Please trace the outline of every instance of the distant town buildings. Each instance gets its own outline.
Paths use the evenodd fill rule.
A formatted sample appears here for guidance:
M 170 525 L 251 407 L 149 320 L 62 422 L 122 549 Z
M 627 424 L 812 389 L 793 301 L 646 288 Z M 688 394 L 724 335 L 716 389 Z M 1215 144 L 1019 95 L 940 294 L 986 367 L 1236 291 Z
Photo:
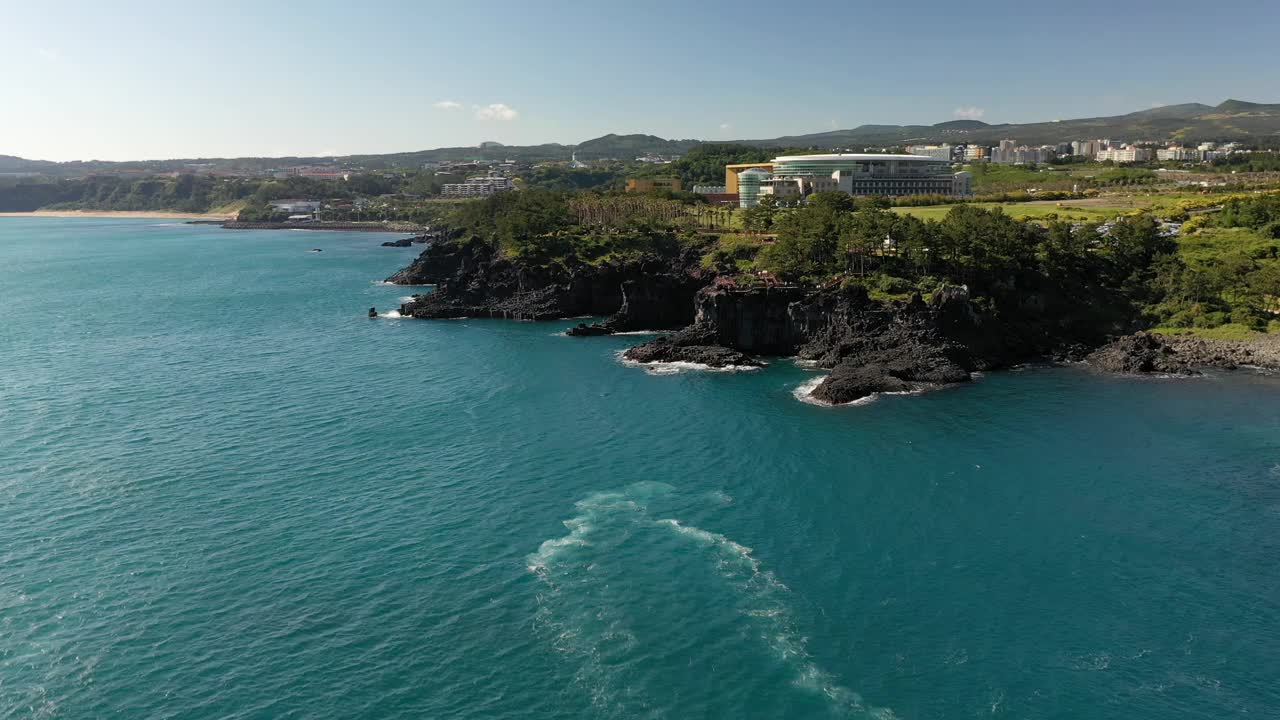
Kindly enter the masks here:
M 1133 146 L 1126 146 L 1118 148 L 1112 148 L 1099 151 L 1093 158 L 1100 162 L 1109 160 L 1118 163 L 1141 162 L 1150 161 L 1154 155 L 1150 149 Z
M 1171 146 L 1169 147 L 1156 150 L 1156 159 L 1160 161 L 1168 161 L 1199 162 L 1203 160 L 1204 152 L 1198 149 L 1186 148 L 1179 146 Z
M 283 199 L 269 202 L 274 212 L 279 213 L 286 213 L 291 215 L 304 214 L 309 215 L 319 211 L 322 202 L 313 200 L 293 199 Z
M 658 154 L 651 153 L 634 158 L 637 162 L 641 162 L 655 164 L 669 164 L 680 159 L 681 155 L 670 155 L 666 156 Z
M 297 166 L 288 168 L 275 174 L 279 177 L 287 177 L 291 176 L 315 179 L 342 180 L 347 179 L 350 173 L 342 168 L 331 166 Z
M 1099 152 L 1109 147 L 1111 141 L 1107 140 L 1076 140 L 1071 143 L 1072 147 L 1072 155 L 1089 158 L 1093 158 Z
M 1057 155 L 1056 147 L 1047 145 L 1033 147 L 1024 145 L 1018 146 L 1014 140 L 1007 139 L 1001 141 L 998 147 L 992 149 L 990 158 L 991 162 L 1002 164 L 1043 164 L 1051 162 Z
M 510 191 L 514 189 L 513 181 L 509 177 L 495 175 L 472 177 L 461 183 L 447 183 L 442 186 L 441 196 L 447 198 L 482 198 L 501 192 Z

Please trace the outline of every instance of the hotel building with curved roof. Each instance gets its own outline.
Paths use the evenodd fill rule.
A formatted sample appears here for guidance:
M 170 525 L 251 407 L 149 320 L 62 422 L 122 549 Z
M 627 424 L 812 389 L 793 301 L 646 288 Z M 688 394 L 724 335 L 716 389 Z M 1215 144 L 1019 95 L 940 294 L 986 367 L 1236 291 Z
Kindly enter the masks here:
M 835 191 L 857 196 L 898 196 L 922 194 L 968 195 L 970 177 L 967 172 L 954 173 L 948 161 L 916 155 L 862 154 L 781 155 L 766 165 L 750 166 L 736 174 L 740 207 L 754 207 L 761 196 L 771 194 L 781 198 L 818 192 Z

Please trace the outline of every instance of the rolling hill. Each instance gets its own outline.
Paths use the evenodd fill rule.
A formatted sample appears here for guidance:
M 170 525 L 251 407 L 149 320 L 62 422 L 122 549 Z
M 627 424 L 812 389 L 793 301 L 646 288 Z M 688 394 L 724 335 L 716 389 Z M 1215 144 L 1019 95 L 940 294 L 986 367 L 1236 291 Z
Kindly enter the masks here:
M 994 144 L 1007 138 L 1028 144 L 1048 144 L 1080 139 L 1104 138 L 1128 141 L 1240 141 L 1280 146 L 1280 104 L 1265 104 L 1229 99 L 1216 106 L 1192 103 L 1156 107 L 1122 115 L 1018 124 L 992 124 L 975 120 L 953 120 L 930 125 L 864 125 L 849 129 L 733 142 L 761 147 L 800 147 L 835 150 L 945 142 Z M 487 142 L 484 147 L 453 147 L 392 154 L 286 158 L 189 159 L 140 162 L 88 162 L 54 163 L 0 155 L 0 173 L 39 172 L 56 176 L 136 168 L 148 171 L 178 170 L 188 163 L 199 162 L 226 169 L 257 170 L 288 165 L 337 163 L 374 170 L 396 167 L 419 167 L 425 163 L 464 160 L 512 160 L 531 162 L 568 159 L 575 150 L 580 160 L 615 158 L 625 160 L 651 153 L 667 155 L 682 153 L 706 141 L 692 139 L 674 140 L 643 134 L 609 134 L 574 145 L 552 143 L 529 146 L 505 146 Z

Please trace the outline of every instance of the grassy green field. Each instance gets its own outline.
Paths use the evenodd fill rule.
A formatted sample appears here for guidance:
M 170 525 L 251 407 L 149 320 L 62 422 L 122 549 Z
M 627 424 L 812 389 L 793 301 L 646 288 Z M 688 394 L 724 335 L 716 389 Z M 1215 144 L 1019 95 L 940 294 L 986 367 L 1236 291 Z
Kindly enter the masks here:
M 1193 193 L 1178 192 L 1174 193 L 1151 193 L 1111 194 L 1081 199 L 1057 201 L 1037 201 L 1021 203 L 973 203 L 987 209 L 999 207 L 1007 214 L 1017 219 L 1038 220 L 1054 215 L 1065 220 L 1088 222 L 1105 221 L 1136 211 L 1147 210 L 1159 215 L 1171 212 L 1180 202 L 1203 197 Z M 923 207 L 895 207 L 893 211 L 926 219 L 939 220 L 947 214 L 954 205 L 940 205 Z
M 1011 203 L 974 203 L 973 205 L 986 209 L 1000 208 L 1007 214 L 1016 219 L 1025 220 L 1039 220 L 1055 214 L 1060 219 L 1083 222 L 1102 221 L 1127 213 L 1133 208 L 1117 208 L 1079 205 L 1080 201 L 1064 201 L 1060 203 L 1052 202 Z M 902 214 L 913 215 L 922 219 L 941 220 L 956 205 L 941 205 L 922 207 L 894 207 L 894 211 Z
M 1267 333 L 1259 332 L 1240 324 L 1231 323 L 1212 328 L 1190 328 L 1160 327 L 1154 328 L 1153 332 L 1169 335 L 1188 335 L 1202 339 L 1235 341 L 1256 339 L 1268 335 L 1280 334 L 1280 321 L 1273 321 L 1270 325 Z

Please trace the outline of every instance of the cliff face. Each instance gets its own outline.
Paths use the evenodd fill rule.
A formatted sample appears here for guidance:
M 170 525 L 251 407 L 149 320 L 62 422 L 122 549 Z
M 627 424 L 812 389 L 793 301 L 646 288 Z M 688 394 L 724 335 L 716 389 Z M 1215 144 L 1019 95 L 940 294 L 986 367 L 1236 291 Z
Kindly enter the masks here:
M 613 316 L 589 335 L 636 329 L 666 329 L 687 325 L 693 316 L 692 296 L 708 280 L 696 273 L 696 256 L 671 258 L 650 257 L 626 262 L 591 264 L 574 262 L 539 265 L 498 257 L 487 242 L 439 243 L 428 248 L 411 265 L 387 279 L 396 284 L 435 284 L 435 292 L 419 295 L 399 309 L 402 315 L 418 318 L 493 317 L 526 320 L 546 320 L 585 315 L 609 315 Z
M 627 350 L 626 357 L 641 362 L 664 361 L 706 362 L 709 357 L 721 363 L 749 364 L 753 361 L 743 353 L 801 356 L 833 371 L 813 395 L 830 403 L 847 402 L 874 392 L 910 390 L 916 385 L 966 382 L 975 370 L 999 367 L 1012 361 L 991 321 L 976 313 L 964 288 L 943 288 L 926 301 L 917 295 L 908 302 L 885 303 L 870 300 L 861 288 L 836 291 L 809 291 L 798 289 L 737 290 L 707 287 L 695 296 L 695 324 L 679 332 Z M 738 354 L 725 356 L 715 350 L 731 349 Z

